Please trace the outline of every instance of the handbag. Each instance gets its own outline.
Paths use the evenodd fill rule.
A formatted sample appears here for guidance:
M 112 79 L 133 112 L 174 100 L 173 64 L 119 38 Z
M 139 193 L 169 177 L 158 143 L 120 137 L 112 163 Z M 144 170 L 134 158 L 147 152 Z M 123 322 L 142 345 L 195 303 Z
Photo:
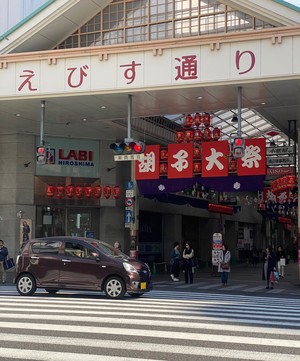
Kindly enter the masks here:
M 279 273 L 276 271 L 274 271 L 274 278 L 275 282 L 278 282 L 279 280 Z
M 11 269 L 11 268 L 15 267 L 15 263 L 13 259 L 14 258 L 10 258 L 6 259 L 3 263 L 3 266 L 5 270 Z
M 221 268 L 224 269 L 229 269 L 229 262 L 222 262 L 221 264 Z
M 275 279 L 274 275 L 274 271 L 271 271 L 269 281 L 272 283 L 274 283 Z

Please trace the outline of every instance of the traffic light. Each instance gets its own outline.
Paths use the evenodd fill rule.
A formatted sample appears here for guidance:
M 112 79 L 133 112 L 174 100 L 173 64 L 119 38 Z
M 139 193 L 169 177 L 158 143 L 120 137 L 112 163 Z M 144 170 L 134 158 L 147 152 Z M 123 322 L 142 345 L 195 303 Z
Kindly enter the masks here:
M 241 158 L 244 156 L 245 152 L 245 139 L 241 137 L 235 137 L 233 140 L 232 152 L 233 158 Z
M 124 154 L 122 155 L 133 154 L 140 154 L 144 153 L 145 149 L 145 143 L 140 141 L 130 141 L 132 142 L 128 142 L 114 143 L 110 144 L 110 148 L 112 149 L 114 153 L 119 155 Z
M 38 164 L 46 164 L 46 147 L 43 145 L 41 145 L 37 147 L 36 154 L 36 160 Z

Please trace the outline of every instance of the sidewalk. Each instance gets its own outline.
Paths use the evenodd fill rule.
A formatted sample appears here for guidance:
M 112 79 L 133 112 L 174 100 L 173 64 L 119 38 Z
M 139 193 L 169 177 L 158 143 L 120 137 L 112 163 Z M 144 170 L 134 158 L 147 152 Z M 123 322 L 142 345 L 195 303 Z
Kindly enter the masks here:
M 230 284 L 235 283 L 239 283 L 262 284 L 262 273 L 263 265 L 264 264 L 260 263 L 254 266 L 253 265 L 244 263 L 245 264 L 238 264 L 231 267 L 231 271 L 229 276 L 229 280 Z M 297 263 L 290 263 L 285 266 L 285 277 L 279 279 L 280 288 L 288 289 L 292 289 L 300 292 L 300 287 L 299 270 L 300 268 Z M 194 276 L 194 283 L 206 281 L 208 282 L 211 281 L 215 282 L 216 279 L 218 279 L 219 275 L 216 268 L 201 268 L 196 270 Z M 154 282 L 171 281 L 169 273 L 161 272 L 162 273 L 153 274 L 153 278 Z M 185 277 L 181 271 L 180 278 L 182 281 Z

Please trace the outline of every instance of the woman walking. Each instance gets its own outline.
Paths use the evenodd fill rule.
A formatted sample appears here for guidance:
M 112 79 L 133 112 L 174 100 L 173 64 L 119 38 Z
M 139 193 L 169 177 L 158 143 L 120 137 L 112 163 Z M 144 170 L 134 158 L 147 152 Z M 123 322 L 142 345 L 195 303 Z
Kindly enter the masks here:
M 223 244 L 222 247 L 222 252 L 220 252 L 219 257 L 218 271 L 221 275 L 221 281 L 223 286 L 226 286 L 228 282 L 228 277 L 230 270 L 230 266 L 231 254 L 229 250 L 228 251 L 228 246 L 225 244 Z
M 171 267 L 171 273 L 170 275 L 173 281 L 179 281 L 180 265 L 180 257 L 181 259 L 179 248 L 179 242 L 175 242 L 171 253 L 171 259 L 170 263 Z
M 183 269 L 185 273 L 185 283 L 189 283 L 189 280 L 192 285 L 193 281 L 193 266 L 192 259 L 194 256 L 194 251 L 191 247 L 190 243 L 186 241 L 185 246 L 185 250 L 184 248 L 182 259 L 183 257 Z
M 274 252 L 272 251 L 272 247 L 268 246 L 265 251 L 263 257 L 264 261 L 263 268 L 263 278 L 266 282 L 266 289 L 273 289 L 274 287 L 274 276 L 270 280 L 271 275 L 271 271 L 272 272 L 276 271 L 276 256 Z M 271 288 L 270 286 L 271 283 Z

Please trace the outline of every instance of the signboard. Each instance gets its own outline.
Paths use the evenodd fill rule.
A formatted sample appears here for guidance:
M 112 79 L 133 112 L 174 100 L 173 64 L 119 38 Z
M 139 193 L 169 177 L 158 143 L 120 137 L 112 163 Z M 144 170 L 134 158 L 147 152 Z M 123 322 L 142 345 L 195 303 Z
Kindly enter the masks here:
M 133 211 L 131 210 L 125 210 L 125 222 L 126 224 L 130 223 L 128 224 L 132 223 L 133 219 Z
M 87 238 L 91 238 L 95 239 L 95 232 L 90 230 L 89 231 L 85 231 L 85 237 Z
M 134 182 L 132 181 L 128 181 L 127 183 L 126 181 L 125 188 L 126 190 L 130 190 L 134 189 Z
M 279 176 L 290 175 L 294 175 L 295 173 L 295 167 L 268 167 L 267 170 L 267 175 L 272 176 Z
M 266 158 L 266 162 L 267 166 L 270 165 L 290 165 L 294 164 L 294 158 L 293 156 L 290 156 L 286 157 L 268 157 Z
M 286 147 L 267 147 L 266 150 L 266 154 L 267 156 L 272 155 L 276 155 L 293 154 L 294 152 L 294 147 L 292 146 L 288 146 Z
M 114 155 L 114 161 L 127 161 L 136 160 L 140 160 L 144 159 L 144 154 L 132 154 L 126 155 L 120 154 L 122 155 Z
M 134 190 L 128 190 L 128 188 L 125 192 L 125 197 L 128 198 L 133 198 L 134 196 Z
M 222 234 L 220 233 L 214 233 L 213 236 L 213 247 L 212 245 L 213 250 L 220 250 L 222 247 Z

